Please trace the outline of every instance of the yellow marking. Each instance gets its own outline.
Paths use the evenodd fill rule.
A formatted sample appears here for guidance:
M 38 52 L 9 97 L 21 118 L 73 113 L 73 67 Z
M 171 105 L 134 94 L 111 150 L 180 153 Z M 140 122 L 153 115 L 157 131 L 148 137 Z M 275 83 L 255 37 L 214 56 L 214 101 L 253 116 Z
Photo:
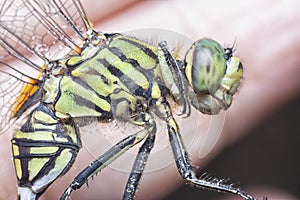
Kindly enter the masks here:
M 155 68 L 156 66 L 156 60 L 147 55 L 142 49 L 128 42 L 127 40 L 135 42 L 150 49 L 155 53 L 157 52 L 157 48 L 141 41 L 128 37 L 120 36 L 113 39 L 109 46 L 112 47 L 116 47 L 122 51 L 122 53 L 124 53 L 127 58 L 136 60 L 142 68 L 149 70 Z M 123 38 L 127 39 L 125 41 L 121 39 Z
M 98 93 L 104 96 L 106 96 L 110 94 L 118 87 L 120 87 L 126 91 L 129 92 L 129 90 L 123 83 L 119 81 L 119 78 L 111 74 L 109 70 L 95 59 L 92 59 L 88 62 L 83 64 L 72 72 L 72 75 L 77 76 L 84 80 Z M 101 82 L 103 81 L 99 81 L 99 77 L 100 76 L 96 75 L 89 74 L 89 70 L 92 68 L 89 66 L 95 66 L 93 69 L 104 76 L 108 81 L 108 85 L 107 85 L 103 83 L 104 87 L 101 87 Z
M 22 138 L 28 139 L 42 141 L 54 141 L 66 142 L 68 141 L 67 138 L 57 137 L 58 136 L 54 133 L 47 131 L 42 131 L 28 132 L 26 133 L 19 131 L 15 134 L 14 138 L 19 138 L 24 139 Z
M 38 129 L 50 129 L 54 130 L 57 128 L 55 126 L 57 125 L 45 125 L 41 123 L 35 123 L 33 124 L 32 125 L 35 130 Z
M 153 99 L 159 99 L 157 98 L 161 97 L 161 92 L 159 87 L 157 83 L 155 83 L 152 87 L 151 95 Z
M 231 64 L 227 67 L 225 75 L 223 78 L 221 83 L 222 87 L 223 87 L 229 91 L 235 84 L 239 84 L 240 81 L 243 75 L 243 71 L 242 69 L 238 69 L 239 63 L 240 63 L 240 59 L 236 57 L 231 57 L 230 63 Z
M 30 153 L 33 154 L 51 154 L 56 152 L 59 148 L 54 146 L 48 146 L 46 147 L 31 147 L 30 149 Z
M 69 78 L 71 77 L 63 77 L 61 81 L 61 89 L 62 93 L 55 106 L 56 111 L 57 111 L 63 114 L 70 115 L 73 117 L 90 116 L 101 116 L 102 114 L 103 113 L 99 112 L 92 108 L 90 108 L 84 105 L 78 104 L 77 103 L 74 99 L 75 98 L 74 94 L 76 94 L 84 99 L 85 98 L 89 101 L 100 107 L 103 110 L 109 112 L 111 109 L 110 103 L 108 102 L 104 99 L 99 97 L 94 91 L 90 90 L 88 90 L 81 85 L 74 82 Z
M 113 93 L 113 92 L 117 87 L 117 85 L 111 83 L 109 84 L 105 84 L 101 79 L 100 81 L 98 76 L 90 76 L 85 79 L 89 79 L 87 80 L 86 80 L 100 95 L 107 96 L 112 93 Z
M 188 52 L 186 56 L 186 64 L 187 62 L 185 69 L 185 73 L 187 78 L 190 85 L 194 85 L 192 83 L 192 66 L 194 47 L 195 49 L 194 44 L 193 46 Z
M 76 69 L 72 71 L 72 75 L 78 77 L 83 80 L 87 82 L 89 86 L 90 86 L 99 94 L 103 96 L 107 96 L 113 92 L 116 88 L 118 86 L 112 82 L 119 80 L 115 78 L 114 79 L 116 80 L 112 80 L 113 76 L 112 75 L 108 76 L 102 72 L 105 70 L 107 73 L 107 70 L 103 69 L 101 69 L 101 67 L 99 63 L 94 61 L 95 60 L 91 60 L 87 63 L 85 63 Z M 100 79 L 98 74 L 91 74 L 90 71 L 91 70 L 90 66 L 94 66 L 93 65 L 98 66 L 92 69 L 94 70 L 106 77 L 108 83 L 105 83 L 101 78 Z
M 51 141 L 55 140 L 53 141 L 64 142 L 68 142 L 68 139 L 65 137 L 60 137 L 62 136 L 57 137 L 57 136 L 58 135 L 53 133 L 52 135 L 54 139 Z
M 13 149 L 13 155 L 16 156 L 20 155 L 19 149 L 17 145 L 15 145 L 15 140 L 12 140 L 13 146 L 12 145 Z
M 105 100 L 104 100 L 101 98 L 96 98 L 95 101 L 95 103 L 101 107 L 104 111 L 110 112 L 111 111 L 111 107 L 110 103 L 109 103 Z
M 81 56 L 73 56 L 75 57 L 71 57 L 67 62 L 67 65 L 71 65 L 72 66 L 79 62 L 83 59 Z
M 51 158 L 31 158 L 28 162 L 28 169 L 29 177 L 29 181 L 33 181 L 31 180 L 36 177 L 36 176 L 41 170 L 44 166 L 49 160 Z
M 16 174 L 18 179 L 21 179 L 22 175 L 22 172 L 21 163 L 20 159 L 16 158 L 14 158 L 14 162 Z M 14 144 L 15 142 L 16 141 L 12 140 L 13 146 L 12 144 L 13 151 L 13 155 L 16 156 L 20 155 L 19 149 L 18 146 Z
M 101 52 L 103 53 L 98 57 L 105 59 L 113 66 L 119 70 L 124 74 L 125 74 L 131 78 L 135 84 L 139 85 L 141 87 L 145 90 L 149 88 L 149 83 L 145 75 L 137 70 L 129 63 L 124 62 L 118 57 L 111 52 L 110 51 L 109 49 L 103 49 Z M 103 75 L 105 76 L 104 72 Z M 122 77 L 117 77 L 120 78 Z
M 73 127 L 69 126 L 66 126 L 66 127 L 68 131 L 68 135 L 72 138 L 72 142 L 77 143 L 78 143 L 78 138 L 76 133 Z
M 34 118 L 41 121 L 48 123 L 57 123 L 57 120 L 52 118 L 49 114 L 46 113 L 41 111 L 38 111 L 34 113 Z
M 20 159 L 16 159 L 15 157 L 14 162 L 16 174 L 18 179 L 20 180 L 22 176 L 22 172 L 21 163 Z
M 172 127 L 173 127 L 176 132 L 178 131 L 177 125 L 174 119 L 172 117 L 169 121 L 168 119 L 168 125 Z
M 59 173 L 63 170 L 71 163 L 68 162 L 70 162 L 72 158 L 72 154 L 69 149 L 64 149 L 61 153 L 57 158 L 55 162 L 55 166 L 53 170 L 58 171 Z
M 69 116 L 60 112 L 56 111 L 55 114 L 55 116 L 61 119 L 69 118 Z

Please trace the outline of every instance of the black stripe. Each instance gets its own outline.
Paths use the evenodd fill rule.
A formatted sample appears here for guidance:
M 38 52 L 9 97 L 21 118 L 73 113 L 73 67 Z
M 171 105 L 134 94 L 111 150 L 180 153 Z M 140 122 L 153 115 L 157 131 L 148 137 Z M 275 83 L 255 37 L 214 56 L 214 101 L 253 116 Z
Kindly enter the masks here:
M 76 77 L 74 76 L 70 76 L 72 80 L 73 81 L 84 88 L 89 91 L 93 91 L 98 97 L 108 102 L 109 104 L 110 102 L 110 98 L 108 96 L 104 96 L 98 93 L 84 80 Z M 103 77 L 103 75 L 100 76 Z M 105 78 L 107 81 L 106 77 Z
M 19 159 L 25 158 L 29 158 L 27 159 L 34 158 L 50 158 L 54 156 L 56 156 L 57 157 L 61 152 L 58 153 L 57 151 L 54 153 L 50 153 L 38 154 L 34 154 L 28 153 L 30 154 L 24 154 L 16 156 L 13 157 Z
M 54 120 L 57 122 L 49 123 L 45 121 L 37 120 L 35 120 L 34 124 L 41 124 L 45 126 L 52 125 L 58 124 L 57 123 L 58 119 L 55 116 L 52 110 L 48 109 L 50 108 L 46 106 L 42 103 L 40 103 L 31 113 L 29 118 L 28 119 L 22 126 L 20 130 L 25 133 L 28 132 L 32 132 L 41 130 L 39 129 L 35 128 L 32 126 L 32 122 L 31 117 L 32 119 L 32 113 L 38 112 L 42 112 L 46 114 Z M 51 130 L 53 129 L 48 129 Z
M 137 60 L 131 59 L 132 58 L 127 58 L 125 54 L 121 52 L 121 50 L 119 48 L 115 47 L 108 47 L 109 51 L 115 55 L 123 62 L 129 63 L 130 64 L 138 71 L 143 74 L 144 74 L 147 79 L 149 77 L 146 77 L 146 74 L 151 73 L 151 70 L 146 70 L 146 69 L 141 67 Z
M 73 149 L 80 149 L 81 146 L 76 143 L 72 142 L 64 142 L 58 141 L 52 140 L 54 141 L 42 140 L 36 140 L 24 138 L 13 138 L 14 144 L 15 145 L 16 145 L 19 147 L 59 147 Z
M 109 70 L 111 74 L 117 77 L 128 89 L 132 94 L 140 96 L 147 98 L 149 98 L 149 96 L 145 90 L 140 86 L 135 83 L 127 74 L 125 74 L 120 70 L 113 65 L 109 63 L 106 59 L 97 59 L 101 64 Z M 150 90 L 150 87 L 149 88 Z
M 104 116 L 110 117 L 112 113 L 105 111 L 98 106 L 96 105 L 92 102 L 72 92 L 72 94 L 74 97 L 74 101 L 79 105 L 90 108 L 90 109 L 94 109 L 98 112 L 99 112 Z M 76 77 L 72 76 L 69 77 L 75 82 L 89 91 L 93 91 L 98 97 L 106 101 L 110 104 L 110 98 L 99 94 L 91 87 L 85 82 L 82 80 Z M 61 83 L 62 79 L 61 78 L 59 85 L 59 89 L 58 94 L 55 99 L 54 102 L 54 109 L 56 105 L 56 103 L 60 100 L 61 94 Z
M 73 97 L 74 100 L 76 104 L 80 106 L 89 108 L 93 110 L 95 110 L 100 113 L 102 114 L 100 115 L 105 115 L 110 112 L 108 112 L 104 110 L 100 107 L 87 99 L 80 96 L 74 93 L 72 93 Z M 108 103 L 110 103 L 109 101 Z
M 117 39 L 125 41 L 137 47 L 142 50 L 145 54 L 157 61 L 157 56 L 151 49 L 144 45 L 140 43 L 133 40 L 131 40 L 125 37 L 119 37 L 121 38 L 117 38 Z
M 98 71 L 93 68 L 88 68 L 88 71 L 87 69 L 86 74 L 93 75 L 94 75 L 101 78 L 104 84 L 109 85 L 109 81 L 108 81 L 107 77 L 106 77 L 102 74 L 98 72 Z
M 119 57 L 121 61 L 126 62 L 132 65 L 134 68 L 135 69 L 144 75 L 147 80 L 147 81 L 150 85 L 152 81 L 155 77 L 153 70 L 147 70 L 141 67 L 137 61 L 136 60 L 127 58 L 121 51 L 121 50 L 116 47 L 112 47 L 108 48 L 113 54 Z M 152 95 L 149 96 L 150 93 L 151 95 L 151 87 L 146 91 L 142 88 L 141 87 L 137 88 L 135 86 L 135 91 L 133 91 L 133 93 L 146 98 L 148 98 Z

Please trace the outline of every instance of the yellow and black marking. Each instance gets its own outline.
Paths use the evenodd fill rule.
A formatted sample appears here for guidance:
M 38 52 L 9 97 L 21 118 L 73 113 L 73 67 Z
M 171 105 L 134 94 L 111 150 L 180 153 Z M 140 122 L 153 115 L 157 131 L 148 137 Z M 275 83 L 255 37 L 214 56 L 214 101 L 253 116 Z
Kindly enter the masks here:
M 28 120 L 14 136 L 12 140 L 12 146 L 14 157 L 14 162 L 19 185 L 19 187 L 29 187 L 33 192 L 33 194 L 42 194 L 49 184 L 56 180 L 56 178 L 67 172 L 67 171 L 74 161 L 77 154 L 81 146 L 81 144 L 77 128 L 72 121 L 59 122 L 61 121 L 53 115 L 55 114 L 47 107 L 41 104 L 34 110 L 33 110 Z
M 44 75 L 41 102 L 31 114 L 27 122 L 15 135 L 12 141 L 16 173 L 19 181 L 20 195 L 39 197 L 49 185 L 70 168 L 80 147 L 79 132 L 74 124 L 83 125 L 91 122 L 85 118 L 93 117 L 99 120 L 105 121 L 113 119 L 128 122 L 144 127 L 143 130 L 124 139 L 114 146 L 77 176 L 61 199 L 66 199 L 72 191 L 79 188 L 92 176 L 117 158 L 130 148 L 146 138 L 140 150 L 133 168 L 142 172 L 145 167 L 138 164 L 142 160 L 146 162 L 147 156 L 142 156 L 145 152 L 149 154 L 154 142 L 156 126 L 152 116 L 154 114 L 166 121 L 173 150 L 177 157 L 183 158 L 176 163 L 184 178 L 193 182 L 198 179 L 194 177 L 186 177 L 186 173 L 192 175 L 191 167 L 179 135 L 179 129 L 171 113 L 166 97 L 171 95 L 178 104 L 183 105 L 183 113 L 190 114 L 190 98 L 192 106 L 205 113 L 215 113 L 231 104 L 231 97 L 235 92 L 242 74 L 239 59 L 226 54 L 224 50 L 215 41 L 204 39 L 195 43 L 187 53 L 186 63 L 177 60 L 169 50 L 166 42 L 159 43 L 157 47 L 131 37 L 118 34 L 106 34 L 106 46 L 89 46 L 85 48 L 80 56 L 76 55 L 73 57 L 55 62 L 52 72 Z M 136 181 L 140 179 L 141 173 L 131 173 L 124 195 L 123 199 L 133 199 L 139 181 L 131 182 L 133 176 Z M 222 190 L 224 186 L 212 183 L 205 187 Z M 195 90 L 194 95 L 189 96 L 188 89 L 188 83 Z M 220 76 L 228 70 L 228 75 Z M 233 64 L 228 64 L 231 58 Z M 215 93 L 209 94 L 210 89 Z M 216 79 L 209 79 L 210 75 Z M 231 192 L 231 188 L 226 190 Z
M 119 112 L 114 113 L 115 110 L 120 110 L 119 105 L 122 101 L 123 110 L 129 112 L 136 112 L 139 102 L 149 104 L 153 100 L 158 99 L 167 94 L 167 88 L 157 71 L 159 63 L 155 53 L 155 48 L 150 45 L 132 38 L 116 34 L 108 36 L 109 43 L 107 47 L 101 48 L 91 56 L 84 60 L 77 58 L 71 58 L 66 61 L 66 66 L 71 70 L 63 76 L 52 76 L 45 81 L 45 85 L 56 82 L 58 86 L 58 91 L 55 87 L 56 98 L 50 98 L 51 93 L 53 97 L 54 88 L 46 87 L 46 98 L 49 104 L 49 99 L 53 100 L 52 104 L 56 113 L 61 117 L 75 117 L 94 116 L 103 119 L 111 119 L 113 116 L 118 117 Z M 136 59 L 133 56 L 133 52 L 139 55 Z
M 248 200 L 254 200 L 254 198 L 237 188 L 216 179 L 208 180 L 196 177 L 180 135 L 180 129 L 172 113 L 168 99 L 173 99 L 175 103 L 182 107 L 182 114 L 190 115 L 191 106 L 206 114 L 217 114 L 221 109 L 225 110 L 232 104 L 232 97 L 238 89 L 243 73 L 242 65 L 239 58 L 232 55 L 232 48 L 224 48 L 214 40 L 206 38 L 196 41 L 187 52 L 184 58 L 179 58 L 176 52 L 172 52 L 166 41 L 160 41 L 156 44 L 151 44 L 134 37 L 116 33 L 110 34 L 95 31 L 78 0 L 22 1 L 23 5 L 19 5 L 18 1 L 5 0 L 0 10 L 0 51 L 6 52 L 4 56 L 0 55 L 0 67 L 5 67 L 13 73 L 0 69 L 0 74 L 22 85 L 18 95 L 11 94 L 16 99 L 12 103 L 4 97 L 4 89 L 0 86 L 0 100 L 8 101 L 8 113 L 1 114 L 1 125 L 14 118 L 18 119 L 21 115 L 29 113 L 27 120 L 11 140 L 15 168 L 18 181 L 19 199 L 37 200 L 56 179 L 66 173 L 73 164 L 81 146 L 79 127 L 95 121 L 108 122 L 114 119 L 141 127 L 139 131 L 128 136 L 109 149 L 77 175 L 74 180 L 62 195 L 61 199 L 68 199 L 72 191 L 78 189 L 93 176 L 135 145 L 142 143 L 125 187 L 123 199 L 133 199 L 149 155 L 154 145 L 156 130 L 155 116 L 165 121 L 171 146 L 179 173 L 184 179 L 197 186 L 236 194 Z M 34 23 L 32 27 L 43 27 L 48 34 L 44 35 L 35 30 L 39 37 L 24 35 L 18 31 L 18 24 L 11 24 L 16 18 L 6 20 L 1 14 L 11 16 L 10 9 L 17 13 L 21 10 L 29 12 L 21 18 L 28 24 Z M 1 60 L 7 56 L 16 59 L 32 70 L 42 74 L 38 79 L 21 72 L 21 68 L 12 66 Z M 52 52 L 42 51 L 35 47 L 39 43 L 52 50 L 55 44 L 69 47 L 70 54 L 57 58 L 49 56 Z M 76 34 L 80 42 L 76 42 L 68 32 Z M 25 32 L 31 33 L 27 26 L 23 26 Z M 48 36 L 54 40 L 48 44 Z M 35 59 L 44 61 L 37 64 Z M 16 44 L 22 49 L 17 49 Z M 30 18 L 36 18 L 36 22 Z

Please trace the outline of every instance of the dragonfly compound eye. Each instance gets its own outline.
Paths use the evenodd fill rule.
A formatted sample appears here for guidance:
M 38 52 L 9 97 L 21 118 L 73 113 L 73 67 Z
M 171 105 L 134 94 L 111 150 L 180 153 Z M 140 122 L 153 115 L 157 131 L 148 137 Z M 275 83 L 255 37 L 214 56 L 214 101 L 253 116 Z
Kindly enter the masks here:
M 194 43 L 188 51 L 185 58 L 186 65 L 185 72 L 187 78 L 190 84 L 193 88 L 196 93 L 199 94 L 208 93 L 217 89 L 220 85 L 222 79 L 224 75 L 226 68 L 226 56 L 223 47 L 217 42 L 211 39 L 204 38 L 199 40 Z

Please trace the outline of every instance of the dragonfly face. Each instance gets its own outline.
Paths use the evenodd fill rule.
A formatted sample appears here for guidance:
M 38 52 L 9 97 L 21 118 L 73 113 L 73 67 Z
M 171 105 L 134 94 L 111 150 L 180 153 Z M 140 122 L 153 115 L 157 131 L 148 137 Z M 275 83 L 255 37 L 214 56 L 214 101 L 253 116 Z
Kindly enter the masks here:
M 180 58 L 170 50 L 166 41 L 160 41 L 156 44 L 151 44 L 133 37 L 116 33 L 109 34 L 94 31 L 79 1 L 17 0 L 12 1 L 6 0 L 0 7 L 0 39 L 1 51 L 0 69 L 1 131 L 8 129 L 13 122 L 25 115 L 26 121 L 11 139 L 20 199 L 38 199 L 51 184 L 70 169 L 81 146 L 79 127 L 94 121 L 107 122 L 114 120 L 131 123 L 142 128 L 139 132 L 133 133 L 116 144 L 84 169 L 74 180 L 62 195 L 62 199 L 67 199 L 73 190 L 79 189 L 90 178 L 129 149 L 139 143 L 143 143 L 133 165 L 132 171 L 142 173 L 131 173 L 125 188 L 123 199 L 133 199 L 148 157 L 154 144 L 156 129 L 155 115 L 165 122 L 173 152 L 180 175 L 194 185 L 236 194 L 246 199 L 255 199 L 237 188 L 224 184 L 220 181 L 210 181 L 196 178 L 180 136 L 180 130 L 172 113 L 168 98 L 173 98 L 177 104 L 183 107 L 182 112 L 190 115 L 190 104 L 200 111 L 207 114 L 215 114 L 231 105 L 232 97 L 236 92 L 242 77 L 242 66 L 239 58 L 232 56 L 232 49 L 224 49 L 216 41 L 206 38 L 196 41 L 187 52 L 185 58 Z M 12 16 L 8 13 L 16 13 L 17 16 Z M 9 60 L 16 60 L 12 65 Z
M 186 65 L 185 70 L 185 74 L 196 95 L 191 96 L 193 106 L 200 111 L 207 114 L 216 114 L 222 109 L 226 109 L 232 104 L 232 97 L 236 92 L 243 74 L 243 69 L 239 57 L 232 57 L 232 48 L 224 49 L 216 41 L 209 39 L 203 39 L 194 43 L 188 51 L 185 59 Z

